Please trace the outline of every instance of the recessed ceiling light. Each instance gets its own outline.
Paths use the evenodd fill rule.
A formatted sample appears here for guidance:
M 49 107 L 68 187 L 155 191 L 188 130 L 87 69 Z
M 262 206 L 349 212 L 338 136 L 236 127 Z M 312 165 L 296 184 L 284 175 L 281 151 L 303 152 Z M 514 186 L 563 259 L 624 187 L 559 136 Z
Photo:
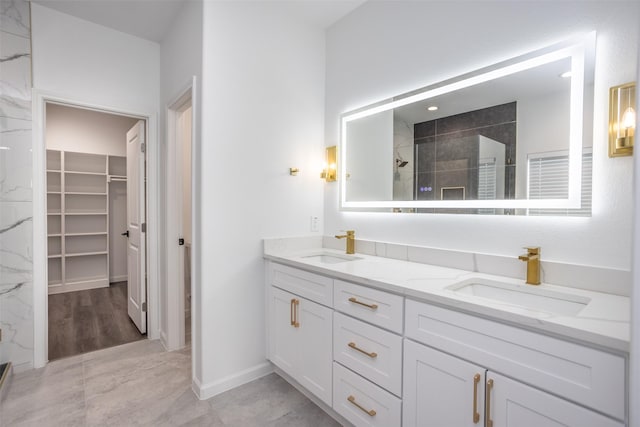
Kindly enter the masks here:
M 572 76 L 572 72 L 571 71 L 567 71 L 563 73 L 559 76 L 563 78 L 568 78 Z
M 10 147 L 2 146 L 0 146 L 0 150 L 10 150 Z
M 434 111 L 438 110 L 438 107 L 436 106 L 430 106 L 426 109 L 428 109 L 428 111 Z

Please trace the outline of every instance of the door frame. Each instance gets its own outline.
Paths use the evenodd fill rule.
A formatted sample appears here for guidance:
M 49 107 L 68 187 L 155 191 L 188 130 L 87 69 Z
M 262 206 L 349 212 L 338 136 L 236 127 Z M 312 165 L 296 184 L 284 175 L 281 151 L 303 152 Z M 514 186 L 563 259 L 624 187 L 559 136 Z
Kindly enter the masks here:
M 191 233 L 192 238 L 190 263 L 191 267 L 191 315 L 192 353 L 195 354 L 196 340 L 193 339 L 196 332 L 195 323 L 194 285 L 195 257 L 198 235 L 194 232 L 195 224 L 195 196 L 194 191 L 196 132 L 196 78 L 194 75 L 183 87 L 174 98 L 167 103 L 166 110 L 167 121 L 166 126 L 167 137 L 166 160 L 166 255 L 167 315 L 166 329 L 160 332 L 163 344 L 167 350 L 172 351 L 185 346 L 185 318 L 184 275 L 183 262 L 177 263 L 171 261 L 178 259 L 184 260 L 182 251 L 176 242 L 183 224 L 182 211 L 175 208 L 182 205 L 183 190 L 182 181 L 183 177 L 182 158 L 170 155 L 182 149 L 181 139 L 177 137 L 178 126 L 176 122 L 188 103 L 192 107 L 191 134 Z
M 34 368 L 44 367 L 48 361 L 48 309 L 47 244 L 46 187 L 46 127 L 45 104 L 51 103 L 100 112 L 122 115 L 145 120 L 147 140 L 146 209 L 147 232 L 146 237 L 148 250 L 146 255 L 148 308 L 147 313 L 147 339 L 155 339 L 159 338 L 159 286 L 161 275 L 159 258 L 161 253 L 160 243 L 159 174 L 159 158 L 157 113 L 148 111 L 138 111 L 126 106 L 108 106 L 92 104 L 49 92 L 33 89 L 32 117 L 33 197 L 33 272 Z

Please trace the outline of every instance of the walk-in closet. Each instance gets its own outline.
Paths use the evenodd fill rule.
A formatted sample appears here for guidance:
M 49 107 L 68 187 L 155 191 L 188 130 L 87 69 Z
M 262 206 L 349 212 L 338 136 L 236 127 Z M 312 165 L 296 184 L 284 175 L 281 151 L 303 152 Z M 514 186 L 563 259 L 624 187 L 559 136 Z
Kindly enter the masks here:
M 126 133 L 139 119 L 51 103 L 46 105 L 46 134 L 47 156 L 46 162 L 47 194 L 49 359 L 52 360 L 133 341 L 143 337 L 127 314 L 127 186 Z

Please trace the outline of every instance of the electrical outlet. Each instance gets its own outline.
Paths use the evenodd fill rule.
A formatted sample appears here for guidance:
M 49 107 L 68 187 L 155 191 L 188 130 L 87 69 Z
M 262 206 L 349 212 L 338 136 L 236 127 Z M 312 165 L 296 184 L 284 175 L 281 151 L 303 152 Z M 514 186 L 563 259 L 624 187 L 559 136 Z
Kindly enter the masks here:
M 318 232 L 319 230 L 319 217 L 317 216 L 311 216 L 310 221 L 310 228 L 311 232 Z

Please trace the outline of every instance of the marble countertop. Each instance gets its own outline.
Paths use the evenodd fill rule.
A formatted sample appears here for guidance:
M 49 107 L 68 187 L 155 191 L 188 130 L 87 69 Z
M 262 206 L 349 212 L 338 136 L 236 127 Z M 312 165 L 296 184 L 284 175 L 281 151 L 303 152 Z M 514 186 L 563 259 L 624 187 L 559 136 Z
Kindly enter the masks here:
M 575 315 L 560 315 L 547 312 L 543 307 L 539 310 L 472 295 L 462 294 L 446 288 L 452 285 L 473 279 L 484 281 L 495 281 L 524 288 L 525 293 L 529 286 L 522 280 L 443 267 L 361 254 L 345 255 L 343 251 L 324 248 L 285 250 L 265 249 L 264 258 L 291 266 L 406 296 L 410 298 L 433 303 L 489 318 L 548 333 L 617 351 L 628 352 L 630 337 L 630 301 L 627 297 L 548 284 L 535 285 L 535 292 L 560 292 L 578 298 L 589 298 L 589 303 Z M 308 258 L 321 253 L 357 259 L 333 264 L 320 262 L 319 258 Z

